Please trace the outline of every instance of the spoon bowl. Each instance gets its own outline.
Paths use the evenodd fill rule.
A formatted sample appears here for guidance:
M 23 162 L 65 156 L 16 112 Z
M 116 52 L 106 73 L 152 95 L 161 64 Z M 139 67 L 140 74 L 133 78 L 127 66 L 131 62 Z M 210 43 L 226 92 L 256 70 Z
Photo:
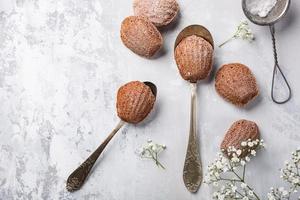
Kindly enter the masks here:
M 194 35 L 204 38 L 207 41 L 214 47 L 214 43 L 213 38 L 211 34 L 204 26 L 198 25 L 190 25 L 183 29 L 178 35 L 175 42 L 174 50 L 175 50 L 177 46 L 184 38 Z
M 154 96 L 156 97 L 157 93 L 157 88 L 155 84 L 151 82 L 147 81 L 143 83 L 148 86 L 148 88 L 149 86 Z
M 272 25 L 274 24 L 284 16 L 287 12 L 290 5 L 290 0 L 278 0 L 275 6 L 266 17 L 261 17 L 257 15 L 253 15 L 247 8 L 247 2 L 253 0 L 242 0 L 242 5 L 243 11 L 246 17 L 252 22 L 258 25 L 266 26 L 267 25 Z

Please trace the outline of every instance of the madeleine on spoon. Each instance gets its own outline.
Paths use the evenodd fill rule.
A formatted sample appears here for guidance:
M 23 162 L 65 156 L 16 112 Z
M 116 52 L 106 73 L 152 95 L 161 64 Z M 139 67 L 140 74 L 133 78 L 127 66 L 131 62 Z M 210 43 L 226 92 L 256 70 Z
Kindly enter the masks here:
M 180 33 L 179 38 L 175 45 L 175 60 L 182 78 L 190 82 L 195 83 L 199 80 L 205 79 L 209 74 L 212 68 L 213 60 L 213 42 L 210 33 L 204 27 L 197 25 L 193 25 L 186 28 Z
M 152 91 L 150 87 L 144 83 L 139 81 L 133 81 L 126 84 L 119 88 L 117 95 L 117 102 L 116 104 L 118 116 L 124 121 L 129 123 L 133 123 L 135 124 L 140 122 L 149 114 L 153 107 L 156 98 Z

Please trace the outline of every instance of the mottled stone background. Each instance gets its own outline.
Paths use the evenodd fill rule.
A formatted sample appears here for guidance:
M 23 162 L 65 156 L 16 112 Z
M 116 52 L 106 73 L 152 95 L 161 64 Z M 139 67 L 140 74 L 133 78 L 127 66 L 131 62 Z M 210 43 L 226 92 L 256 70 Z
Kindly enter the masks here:
M 125 48 L 119 38 L 120 23 L 127 16 L 132 14 L 132 1 L 126 0 L 0 0 L 0 200 L 61 199 L 82 199 L 123 200 L 136 199 L 150 200 L 159 199 L 198 199 L 207 200 L 211 199 L 211 189 L 204 184 L 196 195 L 192 195 L 185 189 L 182 179 L 182 170 L 187 142 L 189 122 L 189 86 L 179 76 L 173 57 L 173 44 L 176 36 L 183 27 L 196 23 L 206 25 L 211 31 L 218 45 L 233 33 L 236 25 L 244 18 L 239 0 L 180 0 L 181 13 L 176 23 L 163 30 L 164 41 L 164 49 L 155 59 L 149 60 L 138 57 Z M 300 59 L 299 54 L 300 16 L 300 0 L 292 1 L 289 13 L 277 26 L 277 31 L 280 60 L 293 89 L 293 99 L 285 105 L 277 105 L 271 102 L 269 94 L 273 61 L 270 36 L 267 28 L 250 25 L 256 36 L 256 41 L 250 44 L 240 40 L 233 41 L 221 49 L 216 48 L 215 70 L 209 80 L 199 83 L 198 104 L 199 132 L 203 163 L 206 167 L 214 158 L 223 135 L 233 121 L 242 118 L 256 121 L 267 144 L 267 149 L 260 153 L 250 164 L 247 174 L 250 182 L 257 190 L 260 195 L 265 196 L 271 186 L 278 186 L 282 184 L 278 170 L 289 157 L 291 152 L 300 144 Z M 158 85 L 158 97 L 155 109 L 145 122 L 136 126 L 128 125 L 115 137 L 97 164 L 87 182 L 81 190 L 71 194 L 66 191 L 65 182 L 68 176 L 100 143 L 118 122 L 115 110 L 115 97 L 117 88 L 129 80 L 150 80 Z M 222 63 L 238 61 L 249 65 L 256 76 L 260 87 L 260 97 L 244 109 L 234 107 L 219 97 L 214 89 L 213 75 Z M 161 155 L 161 162 L 165 164 L 166 170 L 159 169 L 150 161 L 140 159 L 136 152 L 149 138 L 167 145 L 168 149 Z

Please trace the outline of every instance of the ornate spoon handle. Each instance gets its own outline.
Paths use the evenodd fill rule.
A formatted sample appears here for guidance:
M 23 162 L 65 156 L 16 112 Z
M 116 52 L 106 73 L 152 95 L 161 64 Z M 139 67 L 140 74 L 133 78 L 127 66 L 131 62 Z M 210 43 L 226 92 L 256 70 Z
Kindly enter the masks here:
M 190 125 L 190 129 L 189 138 L 186 156 L 184 165 L 183 174 L 183 178 L 185 185 L 189 191 L 194 193 L 197 192 L 199 187 L 200 187 L 203 177 L 202 170 L 202 166 L 200 158 L 200 153 L 198 147 L 197 137 L 196 126 L 196 106 L 197 102 L 196 93 L 197 87 L 196 83 L 192 83 L 191 85 L 192 89 L 191 100 L 191 104 Z
M 113 137 L 118 131 L 125 123 L 124 121 L 120 121 L 116 127 L 115 128 L 104 141 L 85 161 L 69 176 L 67 180 L 66 189 L 71 192 L 76 191 L 76 190 L 80 189 L 93 166 L 107 145 Z

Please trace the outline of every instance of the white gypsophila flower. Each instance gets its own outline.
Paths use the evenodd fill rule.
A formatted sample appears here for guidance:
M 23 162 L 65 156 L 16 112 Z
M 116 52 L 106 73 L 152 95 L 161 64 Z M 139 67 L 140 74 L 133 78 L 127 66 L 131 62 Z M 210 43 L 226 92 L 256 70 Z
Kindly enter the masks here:
M 254 194 L 252 190 L 249 190 L 248 192 L 249 196 L 254 196 Z
M 218 169 L 222 169 L 223 165 L 224 164 L 220 161 L 218 161 L 216 162 L 216 166 Z
M 293 152 L 291 161 L 286 161 L 284 164 L 284 168 L 280 170 L 281 174 L 280 177 L 289 184 L 289 189 L 287 190 L 282 187 L 278 188 L 271 188 L 270 192 L 268 194 L 268 199 L 271 200 L 286 200 L 290 199 L 293 194 L 293 193 L 297 193 L 299 188 L 300 188 L 300 165 L 298 157 L 300 153 L 298 149 L 297 151 Z
M 239 162 L 241 160 L 237 157 L 235 156 L 231 158 L 231 161 L 235 163 Z
M 237 186 L 233 186 L 232 188 L 232 192 L 236 192 L 237 188 Z
M 245 167 L 246 163 L 244 160 L 240 160 L 242 161 L 240 162 L 243 167 L 244 165 Z
M 243 147 L 247 146 L 247 142 L 243 141 L 241 144 L 242 148 Z
M 241 38 L 242 39 L 251 41 L 254 40 L 254 36 L 249 26 L 248 21 L 242 21 L 239 25 L 235 34 L 236 39 L 237 38 Z
M 220 45 L 218 46 L 221 47 L 231 40 L 234 39 L 241 39 L 246 40 L 250 42 L 251 42 L 255 39 L 254 35 L 251 30 L 249 26 L 248 21 L 242 21 L 238 26 L 236 31 L 233 36 L 224 42 Z
M 248 144 L 246 144 L 250 147 L 253 147 L 254 146 L 253 142 L 248 142 Z
M 246 164 L 250 161 L 250 157 L 255 156 L 257 151 L 251 153 L 251 150 L 262 147 L 260 140 L 248 140 L 243 142 L 242 149 L 237 149 L 233 146 L 231 146 L 226 149 L 222 149 L 223 154 L 219 152 L 216 159 L 208 166 L 208 170 L 205 175 L 205 183 L 210 184 L 214 186 L 214 190 L 217 190 L 213 194 L 213 199 L 217 200 L 222 199 L 227 200 L 248 198 L 246 199 L 251 200 L 257 200 L 258 198 L 253 189 L 245 183 L 245 177 Z M 253 144 L 252 148 L 248 151 L 249 147 L 248 144 L 249 142 Z M 244 158 L 239 156 L 246 155 L 243 153 L 248 153 L 248 156 Z
M 247 188 L 247 184 L 245 183 L 241 183 L 241 188 L 246 189 Z
M 256 156 L 256 151 L 255 150 L 251 150 L 251 155 Z
M 148 140 L 146 144 L 144 145 L 140 154 L 141 157 L 151 159 L 156 162 L 155 163 L 156 165 L 164 169 L 164 166 L 158 161 L 158 157 L 160 153 L 166 149 L 166 146 L 164 145 L 162 145 L 152 142 L 152 140 Z
M 253 143 L 254 145 L 258 145 L 259 141 L 258 139 L 256 140 L 254 140 Z
M 249 161 L 251 160 L 249 156 L 246 156 L 245 159 L 247 162 L 251 162 Z

